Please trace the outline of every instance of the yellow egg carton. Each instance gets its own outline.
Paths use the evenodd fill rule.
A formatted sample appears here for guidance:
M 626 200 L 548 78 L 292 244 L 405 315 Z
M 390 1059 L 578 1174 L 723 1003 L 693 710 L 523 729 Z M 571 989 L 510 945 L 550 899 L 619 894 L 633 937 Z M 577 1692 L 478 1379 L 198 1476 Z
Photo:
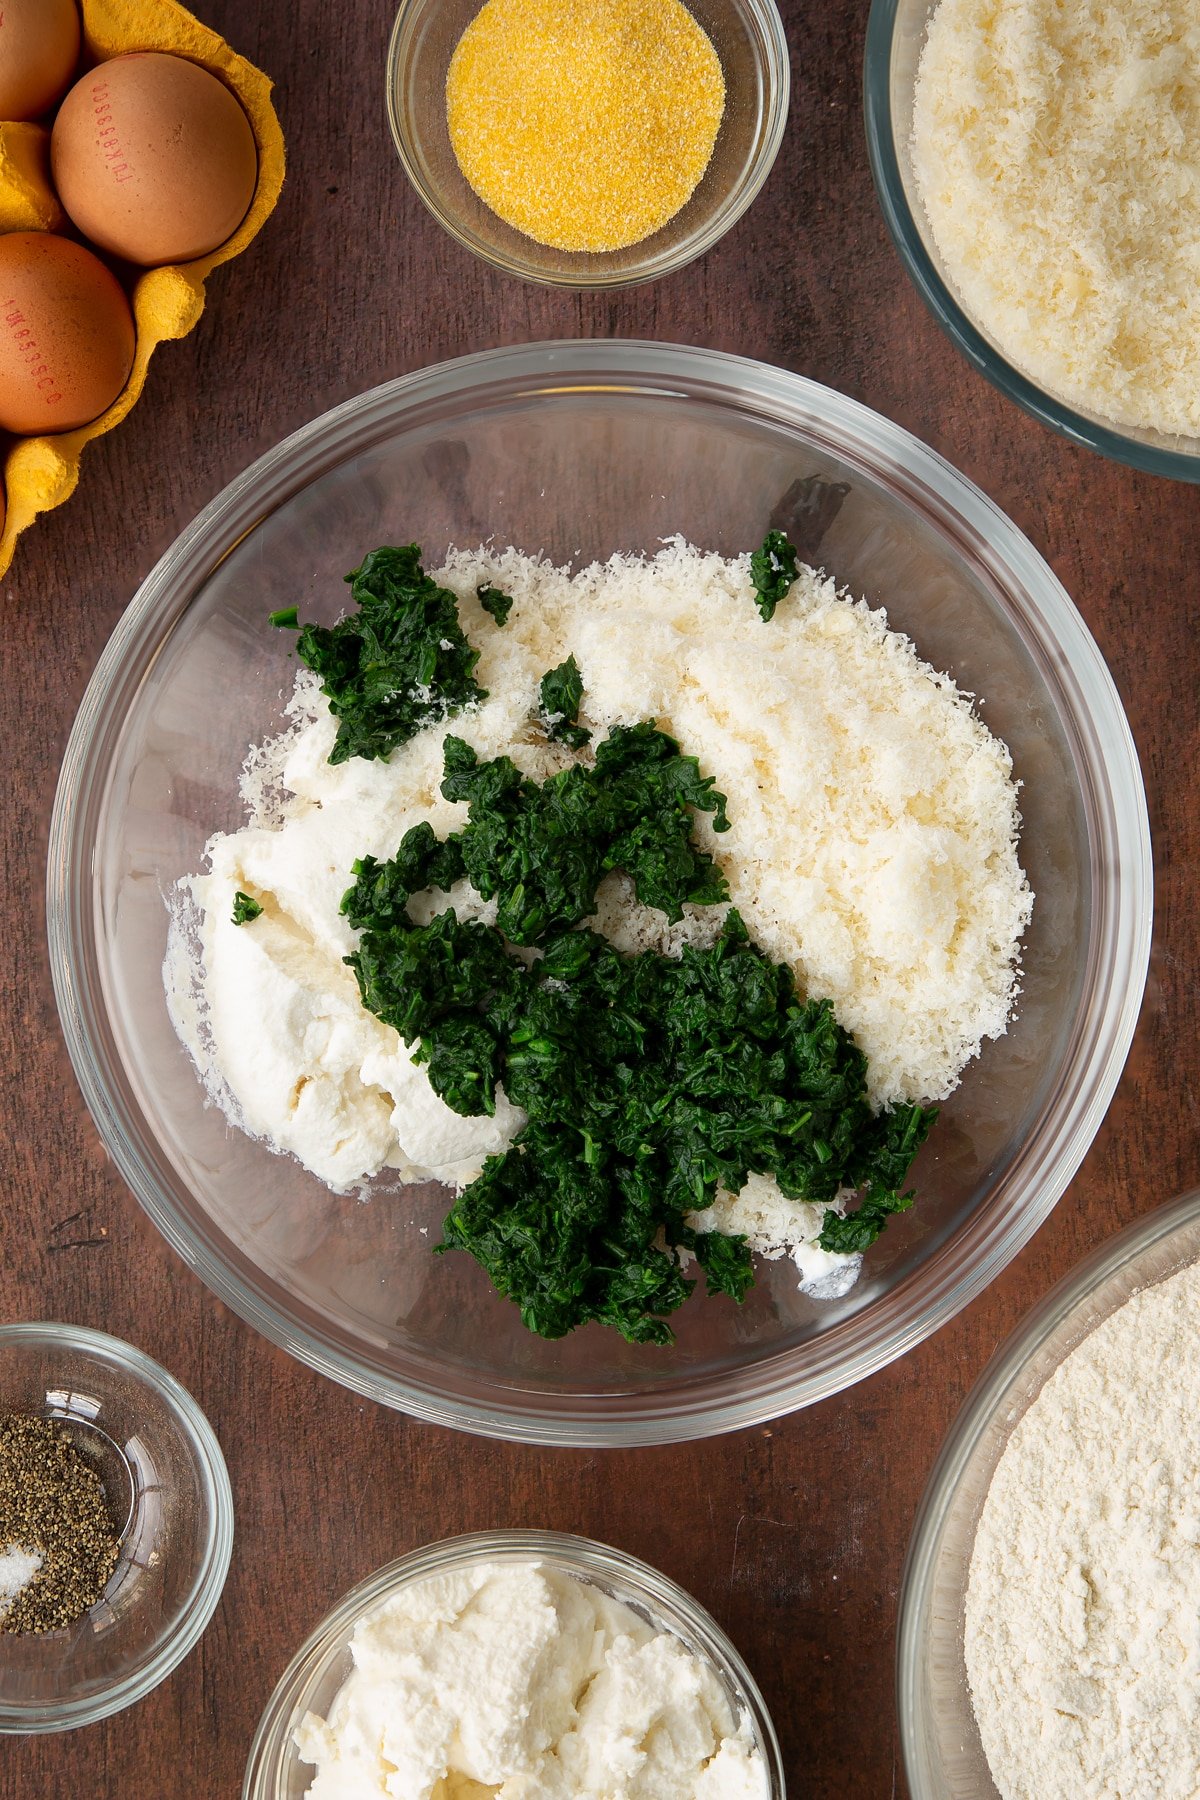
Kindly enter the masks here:
M 272 82 L 173 0 L 80 0 L 85 55 L 97 62 L 137 49 L 181 54 L 221 78 L 240 100 L 254 133 L 258 151 L 258 182 L 248 213 L 233 236 L 216 251 L 191 262 L 149 269 L 138 277 L 131 296 L 137 334 L 134 363 L 124 390 L 107 410 L 90 424 L 65 434 L 13 440 L 3 463 L 7 513 L 0 541 L 0 577 L 10 567 L 17 538 L 39 514 L 65 503 L 77 485 L 83 446 L 120 423 L 141 395 L 151 355 L 162 341 L 184 337 L 194 327 L 204 307 L 206 279 L 213 269 L 243 251 L 275 208 L 285 173 L 284 140 L 271 100 Z M 65 220 L 49 179 L 49 132 L 43 125 L 0 122 L 0 232 L 61 229 Z

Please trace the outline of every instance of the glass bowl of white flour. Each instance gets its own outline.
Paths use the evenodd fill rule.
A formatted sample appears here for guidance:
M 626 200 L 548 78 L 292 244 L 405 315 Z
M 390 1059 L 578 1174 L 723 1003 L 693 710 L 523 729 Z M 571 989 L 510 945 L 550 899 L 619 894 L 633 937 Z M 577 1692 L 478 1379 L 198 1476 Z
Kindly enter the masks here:
M 785 1783 L 778 1741 L 762 1695 L 732 1642 L 697 1601 L 656 1569 L 608 1545 L 556 1531 L 504 1530 L 471 1534 L 421 1548 L 387 1565 L 347 1593 L 296 1654 L 264 1711 L 248 1760 L 242 1800 L 335 1800 L 336 1796 L 526 1793 L 600 1798 L 614 1789 L 651 1800 L 785 1800 Z
M 363 395 L 310 424 L 243 474 L 182 535 L 133 600 L 96 668 L 65 756 L 48 856 L 48 932 L 60 1015 L 77 1076 L 114 1164 L 171 1245 L 224 1302 L 288 1351 L 368 1397 L 438 1423 L 520 1441 L 588 1445 L 677 1441 L 761 1423 L 840 1390 L 914 1347 L 970 1301 L 1024 1245 L 1066 1189 L 1103 1118 L 1125 1061 L 1145 986 L 1152 909 L 1149 826 L 1135 746 L 1108 669 L 1072 601 L 1022 533 L 966 479 L 903 430 L 829 389 L 759 363 L 684 346 L 602 341 L 514 346 L 430 368 Z M 837 706 L 817 743 L 792 693 L 802 674 L 825 716 L 853 659 L 843 632 L 823 662 L 786 647 L 787 605 L 767 625 L 746 592 L 714 595 L 692 580 L 619 633 L 584 579 L 616 558 L 670 560 L 676 536 L 714 559 L 746 560 L 770 528 L 788 531 L 800 557 L 848 597 L 833 610 L 856 630 L 886 609 L 888 669 L 924 663 L 920 691 L 940 695 L 1006 745 L 1021 823 L 1015 847 L 1034 899 L 1011 992 L 965 1064 L 905 1097 L 941 1105 L 910 1174 L 918 1199 L 867 1249 L 856 1281 L 815 1292 L 798 1258 L 771 1239 L 743 1302 L 698 1290 L 672 1315 L 673 1343 L 630 1342 L 595 1322 L 557 1338 L 536 1337 L 466 1254 L 435 1255 L 452 1197 L 449 1150 L 434 1143 L 405 1169 L 382 1154 L 362 1180 L 324 1177 L 248 1106 L 273 1083 L 280 1118 L 341 1086 L 272 1053 L 284 1007 L 259 1010 L 235 979 L 244 1130 L 216 1103 L 175 1026 L 163 978 L 179 884 L 199 871 L 214 833 L 241 840 L 248 749 L 285 733 L 297 672 L 296 635 L 268 623 L 274 610 L 332 622 L 348 602 L 344 577 L 374 545 L 419 542 L 431 571 L 464 547 L 546 560 L 579 645 L 586 707 L 607 681 L 625 723 L 658 719 L 732 796 L 724 845 L 746 909 L 804 905 L 806 934 L 880 1013 L 925 1041 L 958 992 L 937 961 L 953 954 L 976 989 L 973 946 L 990 907 L 961 908 L 929 776 L 936 736 L 908 743 L 882 678 L 861 708 Z M 803 832 L 845 796 L 861 794 L 866 750 L 904 800 L 900 837 L 830 828 L 810 855 Z M 462 603 L 494 703 L 517 691 L 486 664 L 550 615 L 519 597 L 503 630 L 476 600 L 473 580 Z M 330 892 L 320 919 L 347 928 L 337 906 L 365 840 L 327 848 L 315 868 Z M 373 1118 L 390 1107 L 360 1058 L 353 1090 Z M 238 953 L 262 945 L 271 914 L 224 934 Z M 831 915 L 818 890 L 845 868 L 857 883 Z M 308 1060 L 324 1070 L 342 1035 L 329 1019 Z M 789 839 L 756 887 L 747 874 L 781 833 Z M 986 857 L 970 890 L 990 902 L 1000 886 Z M 663 669 L 697 712 L 678 725 Z M 425 1077 L 417 1128 L 442 1120 Z M 970 796 L 982 782 L 938 776 L 937 791 Z M 333 830 L 348 816 L 323 800 L 310 817 Z M 925 883 L 910 838 L 942 858 Z M 365 1018 L 341 945 L 335 973 Z M 736 659 L 717 628 L 738 604 Z M 851 757 L 827 775 L 821 755 L 845 740 Z M 732 669 L 751 701 L 730 707 Z M 330 1156 L 359 1138 L 330 1129 Z M 876 956 L 905 982 L 875 979 Z
M 918 1514 L 904 1578 L 898 1629 L 898 1709 L 906 1773 L 913 1800 L 1075 1800 L 1082 1795 L 1193 1794 L 1200 1788 L 1200 1742 L 1195 1731 L 1195 1633 L 1200 1594 L 1200 1192 L 1196 1189 L 1121 1232 L 1050 1293 L 988 1367 L 962 1410 L 941 1452 Z

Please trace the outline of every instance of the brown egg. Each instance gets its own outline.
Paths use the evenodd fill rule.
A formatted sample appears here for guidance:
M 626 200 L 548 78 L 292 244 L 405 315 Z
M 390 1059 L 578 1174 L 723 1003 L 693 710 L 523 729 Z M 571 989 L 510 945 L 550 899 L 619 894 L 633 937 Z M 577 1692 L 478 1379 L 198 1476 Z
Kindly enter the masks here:
M 21 435 L 58 434 L 88 423 L 106 410 L 124 387 L 132 365 L 136 332 L 128 301 L 113 275 L 88 249 L 49 233 L 16 233 L 0 236 L 0 428 Z
M 77 82 L 60 107 L 52 132 L 52 163 L 55 186 L 69 216 L 84 235 L 110 253 L 146 266 L 191 260 L 217 248 L 231 236 L 247 212 L 258 177 L 255 139 L 240 104 L 222 82 L 194 63 L 168 54 L 148 52 L 126 55 L 101 64 Z
M 35 119 L 48 110 L 66 89 L 78 61 L 80 46 L 80 20 L 75 0 L 0 0 L 0 121 L 23 121 Z

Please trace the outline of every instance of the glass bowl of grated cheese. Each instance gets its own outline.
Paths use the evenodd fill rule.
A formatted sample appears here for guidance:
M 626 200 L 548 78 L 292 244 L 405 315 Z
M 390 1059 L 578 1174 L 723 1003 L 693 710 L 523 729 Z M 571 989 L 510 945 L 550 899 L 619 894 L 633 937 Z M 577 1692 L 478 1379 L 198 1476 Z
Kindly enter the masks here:
M 498 0 L 473 57 L 462 61 L 453 107 L 448 109 L 448 77 L 461 39 L 481 10 L 480 0 L 403 0 L 391 35 L 386 80 L 389 119 L 397 153 L 418 195 L 442 227 L 460 244 L 503 272 L 546 285 L 583 289 L 614 289 L 664 277 L 705 253 L 744 215 L 772 171 L 787 120 L 790 78 L 787 39 L 773 0 L 636 0 Z M 528 84 L 519 105 L 513 84 Z M 700 125 L 715 103 L 716 119 Z
M 769 367 L 711 352 L 630 341 L 507 348 L 432 368 L 364 395 L 307 427 L 248 470 L 188 528 L 136 596 L 95 671 L 67 750 L 52 824 L 47 891 L 52 968 L 67 1042 L 86 1098 L 122 1175 L 172 1245 L 225 1302 L 290 1352 L 367 1396 L 443 1424 L 523 1441 L 596 1445 L 681 1440 L 758 1423 L 837 1391 L 906 1352 L 966 1304 L 1022 1247 L 1061 1195 L 1096 1132 L 1122 1069 L 1145 985 L 1151 916 L 1149 835 L 1137 756 L 1109 673 L 1067 595 L 1025 539 L 970 483 L 902 430 L 829 390 Z M 213 833 L 240 833 L 247 747 L 285 730 L 297 666 L 294 635 L 266 623 L 273 610 L 333 621 L 345 604 L 344 576 L 373 544 L 420 542 L 433 569 L 451 546 L 504 545 L 577 569 L 659 550 L 676 535 L 728 557 L 761 543 L 768 527 L 787 528 L 801 556 L 887 616 L 974 701 L 975 714 L 1007 745 L 1020 787 L 1020 859 L 1036 898 L 1023 943 L 1016 1015 L 965 1069 L 912 1168 L 919 1199 L 868 1251 L 854 1286 L 803 1287 L 804 1255 L 761 1257 L 745 1302 L 697 1293 L 674 1315 L 672 1344 L 633 1343 L 592 1323 L 556 1340 L 533 1335 L 466 1255 L 433 1255 L 452 1195 L 446 1186 L 391 1170 L 337 1186 L 232 1124 L 206 1091 L 172 1021 L 162 977 L 178 883 L 200 869 Z M 745 842 L 745 870 L 775 827 L 759 796 L 781 783 L 778 817 L 806 817 L 820 743 L 804 750 L 793 710 L 777 717 L 768 761 L 755 777 L 734 744 L 717 762 L 724 667 L 707 643 L 722 597 L 711 585 L 688 651 L 700 723 L 681 732 L 735 793 L 726 843 Z M 584 689 L 604 683 L 643 720 L 668 654 L 614 655 L 603 609 L 578 609 Z M 786 599 L 768 626 L 747 599 L 741 663 L 751 690 L 770 675 L 770 632 L 785 629 Z M 523 602 L 501 630 L 468 591 L 462 614 L 489 656 L 517 654 Z M 238 1037 L 248 1090 L 278 1082 L 268 1034 L 252 1019 Z M 906 1011 L 918 1040 L 940 1006 L 935 963 L 929 987 L 907 985 Z M 883 932 L 902 961 L 925 905 L 911 897 Z M 911 747 L 889 759 L 885 724 L 881 766 L 890 778 L 923 766 Z M 345 859 L 341 845 L 321 863 L 336 913 Z M 253 922 L 228 933 L 236 955 L 255 945 Z M 821 854 L 859 865 L 838 839 Z M 319 832 L 345 814 L 314 812 Z M 297 1078 L 296 1113 L 312 1082 Z M 889 636 L 889 657 L 911 654 Z
M 1164 1780 L 1190 1792 L 1196 1752 L 1186 1640 L 1194 1628 L 1197 1580 L 1193 1376 L 1200 1234 L 1200 1191 L 1193 1190 L 1116 1233 L 1048 1294 L 995 1355 L 963 1405 L 940 1452 L 918 1511 L 902 1582 L 897 1635 L 898 1714 L 906 1777 L 913 1800 L 997 1800 L 1004 1792 L 1152 1792 Z M 980 1682 L 997 1780 L 972 1698 L 974 1682 Z M 978 1606 L 967 1596 L 978 1579 Z
M 909 276 L 940 326 L 976 369 L 1027 412 L 1077 444 L 1153 474 L 1200 481 L 1200 312 L 1196 303 L 1195 247 L 1200 201 L 1183 149 L 1200 121 L 1200 85 L 1190 1 L 1105 8 L 967 0 L 873 0 L 866 37 L 864 91 L 868 151 L 885 221 Z

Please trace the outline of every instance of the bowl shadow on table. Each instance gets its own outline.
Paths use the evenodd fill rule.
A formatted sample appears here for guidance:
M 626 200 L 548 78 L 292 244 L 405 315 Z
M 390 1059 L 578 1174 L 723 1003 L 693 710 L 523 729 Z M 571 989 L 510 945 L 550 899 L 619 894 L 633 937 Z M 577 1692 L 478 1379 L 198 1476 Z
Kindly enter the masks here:
M 512 398 L 459 436 L 441 418 L 353 455 L 270 513 L 221 559 L 173 625 L 123 723 L 98 835 L 96 909 L 107 957 L 106 996 L 131 1105 L 155 1124 L 154 1178 L 172 1189 L 191 1229 L 251 1295 L 282 1291 L 295 1321 L 321 1341 L 316 1365 L 341 1374 L 337 1341 L 349 1325 L 373 1367 L 451 1371 L 462 1392 L 554 1390 L 564 1396 L 629 1394 L 734 1372 L 832 1334 L 924 1272 L 1016 1162 L 1048 1109 L 1078 1021 L 1089 903 L 1088 839 L 1078 782 L 1043 670 L 1018 640 L 986 573 L 965 577 L 936 518 L 920 519 L 837 455 L 752 422 L 709 421 L 702 400 L 640 419 L 636 460 L 616 398 L 583 389 Z M 445 546 L 489 539 L 576 564 L 648 547 L 676 532 L 728 554 L 755 546 L 771 522 L 795 529 L 803 552 L 912 636 L 921 655 L 975 696 L 983 719 L 1009 744 L 1022 790 L 1022 859 L 1038 900 L 1024 949 L 1021 1004 L 1005 1038 L 986 1047 L 949 1101 L 912 1174 L 921 1201 L 870 1251 L 861 1280 L 845 1299 L 822 1303 L 799 1294 L 790 1261 L 765 1264 L 744 1306 L 693 1299 L 678 1317 L 673 1351 L 631 1346 L 593 1327 L 553 1345 L 531 1337 L 467 1257 L 431 1255 L 449 1197 L 444 1190 L 374 1181 L 364 1197 L 335 1195 L 301 1168 L 231 1129 L 205 1096 L 167 1018 L 160 977 L 172 885 L 200 865 L 207 837 L 242 822 L 236 783 L 247 743 L 278 731 L 295 668 L 285 635 L 266 628 L 269 610 L 298 603 L 301 616 L 333 621 L 346 602 L 342 576 L 375 543 L 420 540 L 433 567 Z

